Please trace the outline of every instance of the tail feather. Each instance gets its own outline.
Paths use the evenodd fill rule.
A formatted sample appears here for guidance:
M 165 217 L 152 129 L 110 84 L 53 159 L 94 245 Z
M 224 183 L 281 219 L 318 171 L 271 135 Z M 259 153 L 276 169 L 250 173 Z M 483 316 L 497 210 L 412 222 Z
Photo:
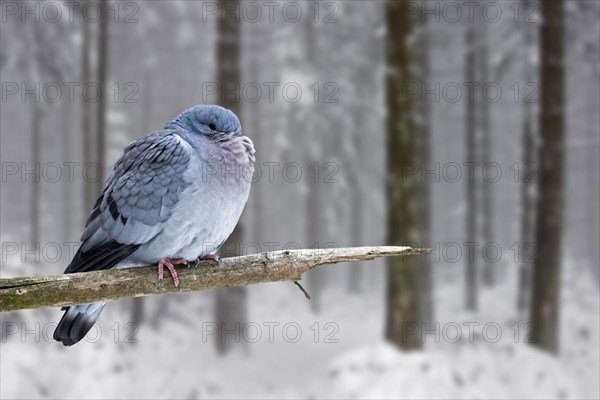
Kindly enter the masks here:
M 53 336 L 54 340 L 61 342 L 66 346 L 70 346 L 78 342 L 85 337 L 85 336 L 93 326 L 103 309 L 106 303 L 94 303 L 63 308 L 66 310 L 62 318 L 58 324 Z
M 112 240 L 83 252 L 84 244 L 80 247 L 73 259 L 65 271 L 65 273 L 85 272 L 95 270 L 101 270 L 113 268 L 120 262 L 137 250 L 140 244 L 131 244 L 125 245 Z M 61 342 L 66 346 L 70 346 L 80 341 L 93 326 L 103 309 L 106 303 L 94 303 L 62 308 L 65 312 L 62 318 L 58 324 L 53 336 L 55 340 Z

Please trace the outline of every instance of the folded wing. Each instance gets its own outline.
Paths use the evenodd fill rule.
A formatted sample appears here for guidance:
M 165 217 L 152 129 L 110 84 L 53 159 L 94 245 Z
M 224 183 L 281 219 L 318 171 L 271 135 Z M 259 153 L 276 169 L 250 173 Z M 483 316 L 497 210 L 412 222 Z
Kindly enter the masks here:
M 161 131 L 140 138 L 130 144 L 115 165 L 115 171 L 108 180 L 104 190 L 98 199 L 88 220 L 81 239 L 82 245 L 64 273 L 81 272 L 111 268 L 131 254 L 141 245 L 152 239 L 162 231 L 166 220 L 170 217 L 174 205 L 178 202 L 180 193 L 190 184 L 184 181 L 184 173 L 190 161 L 190 156 L 182 138 L 167 131 Z

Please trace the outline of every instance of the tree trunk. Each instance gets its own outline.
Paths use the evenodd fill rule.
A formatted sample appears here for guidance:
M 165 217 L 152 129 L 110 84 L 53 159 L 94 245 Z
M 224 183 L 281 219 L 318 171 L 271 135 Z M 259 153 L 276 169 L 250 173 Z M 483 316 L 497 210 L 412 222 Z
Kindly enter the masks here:
M 531 276 L 531 266 L 529 262 L 529 255 L 533 244 L 535 221 L 535 210 L 534 195 L 535 187 L 533 182 L 522 181 L 521 184 L 521 200 L 522 204 L 521 227 L 521 241 L 519 248 L 520 263 L 517 307 L 520 314 L 524 313 L 529 306 L 530 298 Z M 526 111 L 523 126 L 523 164 L 525 168 L 533 163 L 535 158 L 534 134 L 532 124 L 530 111 Z
M 433 279 L 433 272 L 430 257 L 419 257 L 420 313 L 422 322 L 429 328 L 433 330 L 434 318 Z M 430 151 L 430 107 L 426 101 L 416 101 L 415 113 L 418 117 L 419 122 L 416 127 L 417 155 L 420 165 L 431 166 Z M 417 26 L 418 30 L 417 45 L 415 55 L 419 73 L 417 78 L 418 84 L 427 84 L 430 76 L 429 51 L 429 35 L 425 8 L 421 6 Z M 429 180 L 422 181 L 418 188 L 419 241 L 419 245 L 429 246 L 431 242 L 431 186 Z
M 309 248 L 319 248 L 319 240 L 321 236 L 320 231 L 320 220 L 321 212 L 319 208 L 319 183 L 311 180 L 309 183 L 309 189 L 307 201 L 307 217 L 306 232 Z M 313 312 L 317 312 L 320 310 L 321 292 L 323 285 L 324 273 L 319 271 L 311 271 L 307 276 L 308 287 L 311 294 L 311 300 L 310 307 Z
M 477 162 L 477 139 L 476 116 L 476 101 L 477 95 L 472 98 L 467 97 L 466 108 L 466 119 L 465 123 L 466 127 L 466 161 L 469 163 Z M 469 244 L 477 242 L 477 217 L 478 211 L 477 202 L 476 181 L 475 174 L 472 180 L 467 180 L 466 192 L 466 198 L 467 202 L 466 209 L 466 240 Z M 477 292 L 477 278 L 478 274 L 477 261 L 478 259 L 476 252 L 473 257 L 466 257 L 465 297 L 467 310 L 473 311 L 477 309 L 478 305 Z M 475 69 L 476 63 L 476 31 L 474 23 L 470 22 L 467 28 L 466 37 L 466 58 L 465 62 L 466 74 L 465 78 L 467 82 L 476 82 L 477 78 Z
M 73 201 L 75 197 L 74 193 L 72 192 L 73 184 L 66 179 L 61 183 L 61 187 L 63 203 L 61 206 L 61 215 L 63 222 L 62 230 L 61 234 L 63 242 L 67 242 L 72 240 L 73 226 Z M 73 142 L 71 124 L 72 121 L 69 113 L 70 107 L 68 104 L 61 104 L 61 125 L 63 133 L 62 132 L 61 155 L 64 160 L 73 160 Z
M 359 176 L 360 172 L 354 167 L 353 176 L 350 183 L 352 188 L 352 192 L 350 196 L 351 216 L 351 241 L 350 245 L 357 246 L 361 244 L 362 225 L 362 189 Z M 359 266 L 351 265 L 348 274 L 348 291 L 351 293 L 360 293 L 362 285 L 361 271 Z M 358 147 L 357 139 L 354 144 L 356 148 L 356 152 L 360 151 Z M 355 137 L 364 134 L 361 132 L 354 132 Z
M 492 190 L 494 185 L 487 176 L 486 178 L 482 180 L 481 189 L 481 219 L 482 225 L 481 230 L 483 246 L 493 242 L 493 195 Z M 491 151 L 492 147 L 491 138 L 490 113 L 490 104 L 483 92 L 477 91 L 483 95 L 479 96 L 481 117 L 480 121 L 481 141 L 481 158 L 482 168 L 491 163 Z M 479 76 L 480 88 L 489 82 L 488 47 L 488 23 L 485 21 L 480 21 L 478 25 L 477 34 L 479 43 L 477 47 Z M 485 286 L 489 287 L 494 284 L 494 264 L 489 261 L 490 257 L 484 256 L 482 262 L 482 282 Z
M 264 210 L 264 206 L 263 191 L 259 181 L 253 185 L 252 192 L 253 207 L 252 210 L 252 239 L 258 243 L 261 243 L 262 235 L 262 223 L 266 220 L 263 216 Z M 262 122 L 265 117 L 261 106 L 262 98 L 257 101 L 248 105 L 250 117 L 249 121 L 251 129 L 252 138 L 255 149 L 262 149 L 263 132 L 264 126 Z M 250 57 L 248 72 L 249 77 L 252 82 L 261 82 L 260 68 L 262 57 L 261 53 L 253 53 Z M 253 24 L 250 30 L 250 34 L 253 48 L 260 48 L 261 44 L 266 38 L 260 26 Z M 256 155 L 256 165 L 260 166 L 262 161 L 262 153 L 259 151 Z
M 360 154 L 363 154 L 363 139 L 368 129 L 368 111 L 363 102 L 357 100 L 352 111 L 352 117 L 354 129 L 352 131 L 352 137 L 349 144 L 346 148 L 344 164 L 346 165 L 349 172 L 349 185 L 351 192 L 349 195 L 350 209 L 350 245 L 354 246 L 358 246 L 362 243 L 363 225 L 364 202 L 363 198 L 364 194 L 363 184 L 361 178 L 364 173 L 364 165 L 356 162 Z M 363 285 L 363 279 L 360 267 L 356 265 L 350 265 L 348 273 L 348 291 L 351 293 L 360 293 Z M 358 96 L 364 96 L 366 91 L 373 86 L 363 83 L 368 73 L 362 68 L 357 68 L 357 73 L 354 78 Z
M 141 297 L 131 299 L 131 322 L 135 325 L 133 326 L 139 327 L 142 322 L 143 324 L 144 318 L 144 299 L 145 298 Z
M 109 54 L 108 49 L 108 21 L 109 19 L 108 0 L 100 0 L 102 14 L 99 25 L 98 46 L 98 85 L 101 91 L 101 95 L 97 105 L 97 140 L 96 157 L 98 165 L 98 170 L 102 172 L 96 183 L 96 191 L 94 198 L 100 195 L 104 187 L 106 162 L 106 138 L 107 134 L 106 129 L 107 88 L 106 86 L 108 69 L 108 58 Z
M 89 163 L 93 162 L 94 137 L 92 130 L 92 104 L 84 94 L 82 101 L 83 117 L 82 116 L 83 144 L 83 166 L 84 170 Z M 91 62 L 91 28 L 89 22 L 82 18 L 81 22 L 82 24 L 82 73 L 81 73 L 83 85 L 90 83 L 92 79 Z M 86 221 L 95 201 L 94 194 L 96 190 L 95 184 L 84 179 L 83 186 L 83 197 L 84 201 L 83 208 L 83 221 Z
M 541 145 L 539 154 L 540 174 L 536 233 L 537 255 L 534 266 L 533 294 L 531 312 L 531 319 L 535 329 L 532 336 L 532 343 L 555 354 L 559 350 L 559 314 L 560 280 L 564 198 L 563 193 L 564 157 L 564 87 L 565 82 L 564 63 L 564 4 L 562 0 L 541 2 L 542 23 L 541 28 L 541 98 L 540 121 Z
M 240 7 L 239 0 L 219 0 L 219 8 L 221 15 L 217 24 L 217 54 L 218 72 L 217 81 L 219 86 L 221 105 L 231 110 L 241 117 L 241 103 L 234 98 L 225 95 L 225 89 L 241 83 L 240 57 L 241 37 L 240 33 L 241 25 L 236 20 L 235 14 L 230 10 L 236 10 Z M 231 335 L 227 335 L 227 330 L 232 331 L 237 324 L 244 325 L 246 318 L 246 304 L 247 290 L 243 287 L 230 288 L 217 290 L 215 302 L 215 319 L 217 324 L 216 345 L 218 352 L 223 354 L 230 350 L 235 342 Z M 239 255 L 244 235 L 244 229 L 240 220 L 234 231 L 223 246 L 221 252 L 223 256 L 230 256 Z
M 521 174 L 521 238 L 519 246 L 519 275 L 517 301 L 517 309 L 522 319 L 527 320 L 526 313 L 530 305 L 531 277 L 532 270 L 529 255 L 534 244 L 535 210 L 535 197 L 537 189 L 536 184 Z M 534 111 L 532 102 L 524 102 L 524 115 L 522 139 L 523 143 L 523 164 L 519 171 L 528 171 L 531 166 L 535 165 L 536 159 L 536 132 L 534 126 Z M 525 83 L 532 83 L 534 79 L 533 74 L 534 65 L 528 60 L 530 60 L 533 43 L 533 32 L 529 24 L 524 24 L 525 34 L 525 52 L 523 56 L 526 61 Z
M 322 204 L 321 188 L 322 180 L 318 179 L 316 182 L 309 174 L 307 199 L 306 234 L 307 244 L 309 248 L 318 248 L 323 246 L 322 239 L 323 238 L 321 225 L 323 213 L 321 208 Z M 318 71 L 319 65 L 317 36 L 315 32 L 316 25 L 310 15 L 307 15 L 303 22 L 303 29 L 305 36 L 304 50 L 306 55 L 306 62 L 313 71 Z M 314 162 L 318 162 L 317 168 L 322 168 L 320 157 L 325 146 L 322 136 L 314 133 L 312 127 L 316 127 L 323 117 L 319 107 L 314 107 L 313 121 L 308 123 L 307 130 L 311 136 L 310 140 L 314 141 L 313 147 L 309 147 L 310 157 L 308 164 L 313 165 Z M 319 270 L 312 270 L 307 276 L 308 289 L 311 295 L 310 309 L 314 312 L 319 312 L 321 304 L 322 291 L 326 277 L 326 272 Z
M 598 178 L 598 171 L 600 170 L 599 137 L 598 125 L 596 123 L 596 119 L 597 110 L 600 109 L 600 96 L 597 89 L 599 85 L 598 78 L 600 74 L 599 54 L 597 52 L 592 56 L 593 60 L 591 67 L 593 73 L 590 86 L 594 88 L 592 92 L 593 100 L 592 99 L 589 115 L 589 146 L 587 159 L 588 177 L 588 211 L 589 215 L 588 224 L 588 251 L 591 268 L 597 284 L 600 285 L 600 244 L 600 213 L 598 209 L 598 204 L 600 204 L 600 194 Z M 596 46 L 596 51 L 600 50 Z
M 417 185 L 418 181 L 415 175 L 404 176 L 403 172 L 407 166 L 415 167 L 415 134 L 412 101 L 405 93 L 406 84 L 412 82 L 411 69 L 413 48 L 409 42 L 413 30 L 412 21 L 406 19 L 403 13 L 406 1 L 387 2 L 387 63 L 389 71 L 386 78 L 388 115 L 387 120 L 387 163 L 388 179 L 387 186 L 388 244 L 413 243 L 417 241 L 416 234 L 418 224 L 416 219 Z M 388 260 L 388 274 L 386 322 L 386 338 L 403 349 L 419 348 L 422 344 L 418 335 L 408 333 L 417 329 L 420 320 L 419 299 L 419 261 L 415 258 L 397 258 Z
M 43 116 L 43 111 L 40 104 L 34 104 L 31 119 L 31 127 L 32 137 L 31 141 L 32 157 L 32 167 L 37 171 L 32 182 L 32 186 L 30 202 L 31 228 L 31 243 L 33 247 L 41 246 L 40 242 L 41 216 L 41 181 L 40 177 L 41 171 L 41 123 Z

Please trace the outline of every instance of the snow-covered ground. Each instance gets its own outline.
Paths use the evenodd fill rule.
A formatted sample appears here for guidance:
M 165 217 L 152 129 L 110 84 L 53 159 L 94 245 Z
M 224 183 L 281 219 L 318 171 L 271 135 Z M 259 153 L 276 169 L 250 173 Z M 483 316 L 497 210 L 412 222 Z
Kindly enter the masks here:
M 65 348 L 49 339 L 60 313 L 56 310 L 35 310 L 3 315 L 0 384 L 1 398 L 386 398 L 600 398 L 598 382 L 600 360 L 599 331 L 600 312 L 598 288 L 586 269 L 567 262 L 563 276 L 563 301 L 560 357 L 551 356 L 524 342 L 528 329 L 514 323 L 514 277 L 512 271 L 493 289 L 481 293 L 480 314 L 472 315 L 462 313 L 462 291 L 455 282 L 438 283 L 436 294 L 438 329 L 425 334 L 426 350 L 414 352 L 402 352 L 383 342 L 383 300 L 378 289 L 361 296 L 349 295 L 341 288 L 331 288 L 324 293 L 322 312 L 314 314 L 300 292 L 290 282 L 252 286 L 248 294 L 249 314 L 247 323 L 231 331 L 243 343 L 223 358 L 216 353 L 211 316 L 213 292 L 169 296 L 166 313 L 157 328 L 145 322 L 134 335 L 127 324 L 130 310 L 115 303 L 105 311 L 93 336 L 71 348 Z M 149 315 L 159 299 L 152 299 L 145 304 Z M 6 335 L 8 329 L 17 329 L 14 334 Z M 126 343 L 133 337 L 138 343 Z
M 331 364 L 328 372 L 314 388 L 311 397 L 340 398 L 426 398 L 503 399 L 600 398 L 600 358 L 599 335 L 600 313 L 598 287 L 588 267 L 567 262 L 563 276 L 560 356 L 555 357 L 526 343 L 531 327 L 517 320 L 514 310 L 515 269 L 510 270 L 503 284 L 481 292 L 480 312 L 476 315 L 462 312 L 463 296 L 457 296 L 457 287 L 450 285 L 442 286 L 438 291 L 437 324 L 435 329 L 419 333 L 427 345 L 425 351 L 403 352 L 386 343 L 370 344 L 342 355 Z

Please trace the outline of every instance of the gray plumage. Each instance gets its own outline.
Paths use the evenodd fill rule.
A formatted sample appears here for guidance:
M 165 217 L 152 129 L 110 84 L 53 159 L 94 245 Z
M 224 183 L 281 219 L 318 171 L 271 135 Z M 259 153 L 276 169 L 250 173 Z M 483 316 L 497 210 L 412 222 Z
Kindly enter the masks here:
M 161 259 L 180 259 L 192 260 L 215 253 L 235 228 L 249 195 L 254 160 L 254 149 L 250 139 L 242 136 L 239 120 L 231 111 L 218 106 L 198 105 L 184 112 L 166 125 L 164 130 L 143 136 L 131 143 L 117 163 L 92 211 L 81 238 L 82 244 L 64 273 L 70 273 L 156 263 Z M 55 332 L 54 339 L 70 346 L 82 339 L 98 317 L 104 304 L 68 307 Z

